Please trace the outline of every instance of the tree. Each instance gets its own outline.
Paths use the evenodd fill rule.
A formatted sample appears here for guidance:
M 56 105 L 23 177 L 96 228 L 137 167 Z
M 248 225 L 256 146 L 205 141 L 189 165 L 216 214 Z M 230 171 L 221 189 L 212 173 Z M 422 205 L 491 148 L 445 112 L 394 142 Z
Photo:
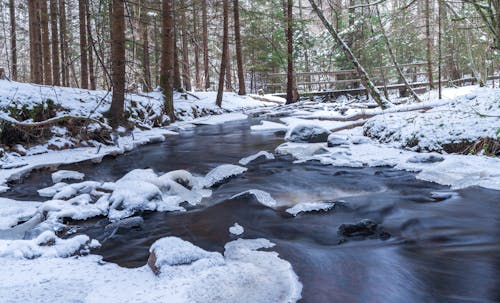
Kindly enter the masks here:
M 81 84 L 81 88 L 85 89 L 89 89 L 89 81 L 88 83 L 89 78 L 88 74 L 87 43 L 87 38 L 86 15 L 86 9 L 85 0 L 78 0 L 79 23 L 80 45 L 80 70 Z M 113 0 L 113 10 L 115 6 L 115 1 Z M 114 28 L 114 23 L 112 27 Z
M 233 0 L 234 23 L 235 39 L 235 44 L 237 61 L 238 83 L 239 87 L 238 94 L 241 95 L 246 95 L 245 83 L 245 79 L 243 65 L 243 58 L 241 40 L 240 26 L 239 9 L 239 0 Z
M 191 86 L 190 69 L 188 49 L 188 35 L 186 21 L 186 6 L 181 9 L 181 28 L 182 50 L 182 74 L 183 86 L 186 91 L 191 91 Z
M 338 33 L 328 21 L 327 21 L 322 12 L 318 7 L 314 0 L 308 0 L 325 27 L 343 51 L 348 59 L 352 62 L 356 69 L 360 77 L 361 82 L 368 92 L 379 106 L 383 109 L 387 109 L 390 105 L 389 101 L 381 95 L 379 90 L 375 86 L 362 66 L 354 55 L 351 50 L 338 34 Z
M 207 11 L 207 0 L 202 0 L 202 27 L 203 35 L 202 33 L 203 47 L 203 57 L 205 88 L 207 91 L 210 87 L 209 67 L 208 48 L 208 32 Z
M 425 0 L 425 20 L 426 42 L 426 49 L 427 71 L 427 75 L 429 83 L 429 88 L 432 89 L 434 88 L 433 80 L 432 59 L 432 45 L 430 29 L 430 0 Z
M 299 99 L 294 97 L 294 78 L 293 55 L 293 0 L 284 0 L 284 9 L 286 28 L 287 52 L 287 89 L 286 104 L 290 104 L 295 102 Z
M 57 0 L 50 0 L 50 13 L 51 33 L 52 55 L 52 76 L 53 84 L 58 86 L 61 85 L 60 76 L 60 72 L 59 49 L 59 41 L 58 22 L 57 18 L 58 14 Z
M 229 0 L 223 0 L 223 41 L 221 61 L 221 65 L 219 73 L 219 77 L 218 90 L 216 100 L 216 105 L 221 107 L 222 103 L 223 94 L 224 88 L 224 84 L 225 72 L 227 68 L 226 64 L 228 60 L 227 59 L 228 55 L 227 52 L 229 48 L 228 46 L 229 42 L 228 31 L 229 4 Z
M 94 69 L 93 48 L 94 42 L 93 40 L 91 18 L 90 7 L 88 1 L 90 0 L 85 0 L 86 25 L 87 41 L 88 63 L 88 68 L 90 84 L 90 89 L 95 91 L 96 87 L 96 82 Z
M 17 68 L 18 70 L 17 63 L 17 43 L 16 28 L 16 24 L 15 7 L 14 0 L 9 0 L 10 25 L 11 45 L 11 54 L 12 66 L 11 77 L 13 81 L 17 81 L 18 77 Z
M 30 0 L 28 4 L 29 16 L 29 24 L 30 46 L 30 61 L 31 81 L 38 84 L 43 84 L 43 73 L 42 56 L 41 33 L 41 23 L 40 14 L 41 8 L 39 0 Z
M 69 86 L 69 72 L 68 65 L 66 59 L 68 52 L 67 34 L 66 27 L 66 0 L 60 0 L 59 5 L 59 12 L 60 45 L 61 66 L 62 84 L 64 86 Z
M 164 109 L 168 115 L 172 123 L 176 120 L 174 110 L 173 98 L 174 82 L 174 65 L 175 39 L 174 10 L 173 12 L 174 4 L 174 0 L 162 0 L 162 39 L 161 43 L 162 47 L 161 56 L 161 68 L 160 85 L 163 91 L 164 97 Z
M 51 57 L 50 51 L 49 28 L 48 24 L 49 18 L 48 13 L 47 0 L 39 0 L 41 7 L 40 14 L 41 22 L 42 44 L 43 61 L 44 79 L 43 83 L 47 85 L 53 84 L 52 81 Z
M 140 31 L 142 43 L 142 51 L 141 55 L 143 79 L 143 90 L 147 92 L 152 89 L 151 76 L 150 66 L 149 45 L 149 41 L 148 24 L 150 20 L 148 13 L 148 8 L 141 8 L 140 15 Z M 150 3 L 147 1 L 143 2 L 147 5 Z
M 124 109 L 125 85 L 125 29 L 124 6 L 124 0 L 112 0 L 111 5 L 112 14 L 111 17 L 112 22 L 111 33 L 111 72 L 113 92 L 110 110 L 111 125 L 115 127 L 122 123 L 124 119 Z

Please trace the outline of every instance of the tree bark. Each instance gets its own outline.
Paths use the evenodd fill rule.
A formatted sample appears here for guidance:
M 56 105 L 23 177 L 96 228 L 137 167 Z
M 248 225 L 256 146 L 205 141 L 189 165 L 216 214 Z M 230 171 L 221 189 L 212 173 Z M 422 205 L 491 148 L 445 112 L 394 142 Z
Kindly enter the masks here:
M 111 35 L 111 44 L 112 72 L 112 84 L 113 90 L 112 101 L 110 109 L 111 124 L 114 128 L 123 122 L 124 118 L 123 112 L 124 108 L 125 80 L 125 35 L 124 0 L 112 0 L 112 14 L 111 18 L 112 22 Z
M 186 16 L 185 7 L 183 7 L 181 13 L 181 22 L 182 56 L 182 78 L 183 86 L 185 91 L 190 91 L 192 90 L 191 86 L 190 69 L 188 49 L 187 29 L 186 20 Z
M 218 91 L 216 101 L 216 105 L 220 107 L 222 106 L 222 102 L 224 87 L 224 82 L 227 60 L 227 50 L 229 49 L 228 44 L 229 44 L 228 29 L 229 5 L 229 0 L 223 0 L 223 43 L 221 61 L 221 66 L 219 76 Z
M 293 54 L 293 0 L 284 0 L 283 6 L 284 10 L 285 18 L 286 30 L 287 52 L 287 91 L 286 104 L 290 104 L 295 102 L 299 99 L 294 97 L 294 77 Z
M 430 0 L 425 0 L 425 19 L 426 41 L 426 48 L 427 70 L 427 75 L 429 82 L 429 88 L 432 89 L 434 88 L 433 81 L 432 59 L 432 44 L 430 30 Z
M 12 64 L 11 77 L 13 81 L 17 81 L 18 79 L 17 64 L 17 45 L 16 24 L 15 7 L 14 0 L 9 0 L 10 23 L 11 47 L 11 58 Z
M 364 69 L 359 62 L 350 49 L 347 45 L 338 34 L 338 33 L 332 26 L 325 18 L 322 12 L 318 7 L 314 0 L 308 0 L 316 13 L 321 20 L 323 24 L 334 39 L 341 48 L 345 54 L 348 59 L 353 63 L 360 77 L 361 82 L 368 92 L 379 106 L 383 109 L 390 107 L 390 102 L 386 98 L 381 95 L 379 90 L 375 86 Z
M 205 86 L 205 90 L 208 90 L 210 87 L 209 68 L 208 47 L 208 34 L 207 13 L 207 0 L 202 0 L 202 27 L 203 35 L 202 33 L 203 47 L 203 56 L 204 74 Z
M 140 17 L 140 28 L 142 44 L 142 54 L 141 58 L 143 78 L 143 90 L 147 92 L 151 91 L 152 87 L 151 78 L 150 64 L 149 47 L 149 41 L 148 24 L 150 20 L 148 13 L 148 9 L 144 8 L 141 8 Z M 144 4 L 149 4 L 148 0 Z
M 174 85 L 174 55 L 175 50 L 174 41 L 175 37 L 174 16 L 174 0 L 163 0 L 162 5 L 162 40 L 161 68 L 160 85 L 163 91 L 165 97 L 164 102 L 164 109 L 169 116 L 171 122 L 174 122 L 176 119 L 174 111 L 173 97 Z
M 66 0 L 60 0 L 59 5 L 59 18 L 60 16 L 59 22 L 60 46 L 61 66 L 62 86 L 69 86 L 69 72 L 68 65 L 66 59 L 68 52 L 67 42 L 66 25 Z
M 41 33 L 40 10 L 41 9 L 39 0 L 30 0 L 28 4 L 29 16 L 29 23 L 30 45 L 30 60 L 31 82 L 38 84 L 43 84 L 43 73 L 42 56 Z
M 178 38 L 177 29 L 178 31 L 177 21 L 174 14 L 174 20 L 173 24 L 174 30 L 174 39 L 173 43 L 174 47 L 174 87 L 177 91 L 181 92 L 182 90 L 182 85 L 180 69 L 179 58 L 179 50 L 177 38 Z
M 87 36 L 86 17 L 85 0 L 78 0 L 79 20 L 80 47 L 80 70 L 81 84 L 81 88 L 88 89 L 89 85 L 88 78 L 89 78 L 88 73 L 88 63 L 87 54 L 88 50 L 87 47 Z M 113 8 L 119 4 L 115 4 L 116 1 L 113 0 Z
M 61 86 L 60 75 L 59 49 L 59 39 L 58 24 L 57 19 L 58 13 L 57 0 L 50 0 L 50 9 L 51 31 L 52 55 L 52 75 L 53 85 Z
M 375 5 L 375 8 L 377 15 L 378 22 L 380 27 L 384 42 L 385 43 L 392 62 L 399 75 L 399 76 L 403 81 L 406 88 L 417 102 L 421 102 L 421 100 L 410 85 L 397 62 L 396 58 L 394 54 L 389 40 L 386 34 L 386 32 L 382 22 L 379 10 L 378 5 Z
M 198 29 L 199 23 L 197 7 L 197 1 L 193 0 L 192 12 L 193 14 L 193 35 L 192 40 L 194 45 L 195 51 L 194 49 L 195 59 L 195 83 L 196 89 L 200 90 L 202 86 L 201 82 L 200 67 L 199 57 L 200 58 L 199 34 Z
M 245 79 L 243 63 L 243 58 L 241 40 L 240 26 L 239 13 L 239 0 L 233 0 L 234 22 L 235 40 L 235 44 L 237 61 L 238 83 L 238 89 L 239 87 L 238 94 L 241 95 L 246 95 Z
M 87 49 L 88 55 L 88 65 L 89 71 L 90 89 L 95 91 L 96 87 L 96 81 L 94 69 L 93 48 L 94 41 L 93 40 L 92 29 L 91 16 L 89 4 L 89 0 L 85 0 L 86 17 L 86 21 L 87 39 L 88 45 Z
M 50 50 L 49 27 L 49 17 L 48 13 L 47 0 L 40 0 L 41 9 L 40 14 L 41 19 L 42 41 L 43 64 L 44 76 L 44 84 L 48 85 L 52 85 L 52 78 L 51 57 Z

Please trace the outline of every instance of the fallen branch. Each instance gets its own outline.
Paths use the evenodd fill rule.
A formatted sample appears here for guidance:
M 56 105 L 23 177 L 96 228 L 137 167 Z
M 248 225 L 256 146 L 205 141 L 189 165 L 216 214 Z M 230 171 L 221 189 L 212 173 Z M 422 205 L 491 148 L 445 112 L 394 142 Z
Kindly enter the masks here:
M 331 129 L 330 130 L 332 133 L 350 129 L 357 127 L 362 126 L 368 121 L 368 119 L 364 119 L 362 120 L 356 121 L 349 123 L 347 123 L 341 126 Z
M 109 125 L 105 124 L 98 120 L 91 118 L 87 117 L 69 116 L 64 116 L 56 117 L 46 120 L 38 122 L 29 122 L 31 123 L 20 122 L 15 119 L 10 117 L 0 116 L 0 124 L 7 123 L 17 126 L 24 127 L 41 127 L 50 126 L 58 123 L 72 120 L 74 122 L 86 122 L 97 123 L 102 127 L 108 129 L 113 129 Z

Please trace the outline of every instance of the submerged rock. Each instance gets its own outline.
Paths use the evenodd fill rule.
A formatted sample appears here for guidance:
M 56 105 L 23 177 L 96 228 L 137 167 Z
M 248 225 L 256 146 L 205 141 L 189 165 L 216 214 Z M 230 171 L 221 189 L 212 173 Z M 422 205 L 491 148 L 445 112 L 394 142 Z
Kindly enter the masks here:
M 416 155 L 408 159 L 407 162 L 412 163 L 435 163 L 444 161 L 444 157 L 439 155 L 429 154 L 419 154 L 421 155 Z
M 314 125 L 296 125 L 292 130 L 288 132 L 285 138 L 286 141 L 294 142 L 307 143 L 317 143 L 326 142 L 330 133 L 330 131 L 322 127 Z
M 328 136 L 328 147 L 335 147 L 343 145 L 348 145 L 349 143 L 349 141 L 344 138 L 344 137 L 333 134 L 332 134 Z
M 387 240 L 391 235 L 387 232 L 383 231 L 383 229 L 381 225 L 369 219 L 364 219 L 359 222 L 354 224 L 341 224 L 338 230 L 338 235 L 344 237 L 339 244 L 343 243 L 349 239 L 357 240 L 361 240 L 367 238 L 378 238 L 383 240 Z

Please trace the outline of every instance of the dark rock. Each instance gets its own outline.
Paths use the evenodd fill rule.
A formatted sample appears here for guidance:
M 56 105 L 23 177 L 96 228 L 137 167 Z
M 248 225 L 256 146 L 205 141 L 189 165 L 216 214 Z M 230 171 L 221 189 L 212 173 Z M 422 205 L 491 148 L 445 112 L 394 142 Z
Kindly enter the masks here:
M 324 128 L 314 125 L 299 125 L 294 128 L 290 132 L 285 139 L 291 142 L 314 143 L 319 143 L 328 141 L 328 136 L 330 135 L 330 131 Z
M 348 145 L 349 143 L 350 142 L 343 137 L 334 134 L 330 134 L 328 138 L 328 147 L 335 147 L 343 145 Z
M 391 235 L 387 232 L 383 231 L 382 227 L 377 223 L 368 219 L 364 219 L 359 222 L 354 224 L 341 224 L 338 230 L 338 235 L 345 237 L 340 240 L 339 244 L 345 242 L 349 239 L 358 240 L 362 240 L 367 238 L 387 240 Z
M 422 155 L 417 155 L 412 157 L 407 160 L 407 162 L 412 163 L 435 163 L 444 161 L 444 157 L 442 156 L 431 154 L 420 154 Z

